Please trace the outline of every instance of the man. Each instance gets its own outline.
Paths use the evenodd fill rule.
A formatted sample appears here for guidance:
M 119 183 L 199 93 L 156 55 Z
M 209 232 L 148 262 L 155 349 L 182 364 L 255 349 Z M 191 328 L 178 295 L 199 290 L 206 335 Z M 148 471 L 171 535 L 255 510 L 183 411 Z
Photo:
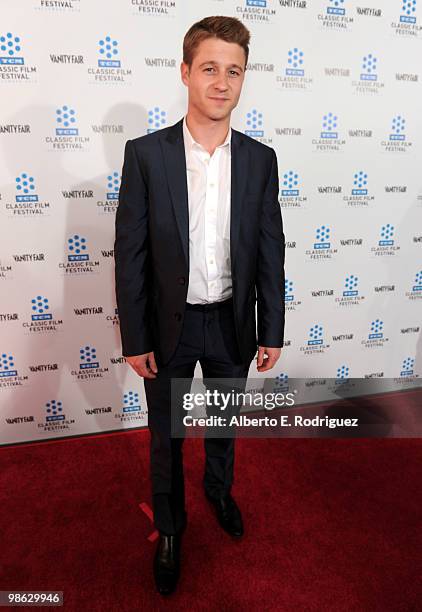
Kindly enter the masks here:
M 154 575 L 158 592 L 165 594 L 173 592 L 179 578 L 181 535 L 187 524 L 184 496 L 182 448 L 183 438 L 171 436 L 171 378 L 192 380 L 197 362 L 201 364 L 204 380 L 229 378 L 246 380 L 251 362 L 258 349 L 257 370 L 263 372 L 272 368 L 280 356 L 284 333 L 284 237 L 278 195 L 277 158 L 273 149 L 231 128 L 230 117 L 239 100 L 248 58 L 250 33 L 240 21 L 232 17 L 217 16 L 204 18 L 190 28 L 184 38 L 181 77 L 188 90 L 188 113 L 175 124 L 126 143 L 116 222 L 115 260 L 116 264 L 116 295 L 120 318 L 123 353 L 130 365 L 144 380 L 151 437 L 150 452 L 154 523 L 160 534 L 154 558 Z M 223 529 L 235 538 L 243 534 L 241 511 L 231 495 L 234 459 L 234 436 L 204 439 L 206 458 L 203 483 L 205 492 Z M 255 306 L 257 300 L 258 340 L 256 333 Z

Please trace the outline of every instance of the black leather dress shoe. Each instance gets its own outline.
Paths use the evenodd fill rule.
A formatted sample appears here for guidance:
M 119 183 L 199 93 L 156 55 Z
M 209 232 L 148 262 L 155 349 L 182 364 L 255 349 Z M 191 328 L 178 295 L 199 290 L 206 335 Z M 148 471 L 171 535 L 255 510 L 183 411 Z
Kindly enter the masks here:
M 215 508 L 217 518 L 222 528 L 232 536 L 239 538 L 244 533 L 241 513 L 233 497 L 229 494 L 227 496 L 219 498 L 214 498 L 205 493 L 207 498 Z
M 157 546 L 154 558 L 154 566 L 153 564 L 155 582 L 158 592 L 163 595 L 170 595 L 175 589 L 177 585 L 180 573 L 180 558 L 181 538 L 181 534 L 171 535 L 166 535 L 160 532 Z

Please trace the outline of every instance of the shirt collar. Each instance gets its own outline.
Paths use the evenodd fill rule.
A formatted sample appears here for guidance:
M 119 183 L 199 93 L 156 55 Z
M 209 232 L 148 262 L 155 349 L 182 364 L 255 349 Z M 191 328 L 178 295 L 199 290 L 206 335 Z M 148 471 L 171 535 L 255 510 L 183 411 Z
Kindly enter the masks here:
M 204 150 L 203 146 L 201 144 L 194 140 L 187 126 L 186 120 L 186 116 L 184 116 L 183 121 L 183 133 L 185 145 L 189 146 L 188 147 L 190 151 L 194 146 L 199 147 Z M 227 146 L 228 145 L 230 150 L 231 137 L 232 135 L 232 129 L 229 125 L 229 129 L 226 137 L 223 143 L 216 148 Z

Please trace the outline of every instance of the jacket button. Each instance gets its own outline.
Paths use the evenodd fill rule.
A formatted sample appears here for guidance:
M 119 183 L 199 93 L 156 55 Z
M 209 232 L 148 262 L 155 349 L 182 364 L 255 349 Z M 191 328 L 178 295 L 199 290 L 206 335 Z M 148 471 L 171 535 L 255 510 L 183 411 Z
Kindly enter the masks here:
M 174 316 L 177 321 L 180 321 L 182 318 L 182 316 L 180 312 L 176 312 L 175 314 L 174 312 Z
M 186 281 L 185 277 L 180 277 L 179 276 L 178 281 L 180 285 L 184 285 Z

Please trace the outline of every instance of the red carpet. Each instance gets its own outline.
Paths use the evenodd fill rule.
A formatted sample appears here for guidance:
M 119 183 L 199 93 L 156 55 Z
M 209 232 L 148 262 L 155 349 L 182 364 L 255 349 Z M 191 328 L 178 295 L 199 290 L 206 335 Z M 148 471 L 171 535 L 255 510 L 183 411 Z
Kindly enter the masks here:
M 242 541 L 234 541 L 220 529 L 201 491 L 203 459 L 202 440 L 186 439 L 184 447 L 189 525 L 183 541 L 183 571 L 178 591 L 167 600 L 155 593 L 151 567 L 155 543 L 147 538 L 154 532 L 148 515 L 151 504 L 148 474 L 148 431 L 119 434 L 12 447 L 1 449 L 1 590 L 64 590 L 64 610 L 75 611 L 185 610 L 220 611 L 243 609 L 258 610 L 355 611 L 417 610 L 422 600 L 421 576 L 421 472 L 422 446 L 420 440 L 237 439 L 236 478 L 233 493 L 243 512 L 246 533 Z

